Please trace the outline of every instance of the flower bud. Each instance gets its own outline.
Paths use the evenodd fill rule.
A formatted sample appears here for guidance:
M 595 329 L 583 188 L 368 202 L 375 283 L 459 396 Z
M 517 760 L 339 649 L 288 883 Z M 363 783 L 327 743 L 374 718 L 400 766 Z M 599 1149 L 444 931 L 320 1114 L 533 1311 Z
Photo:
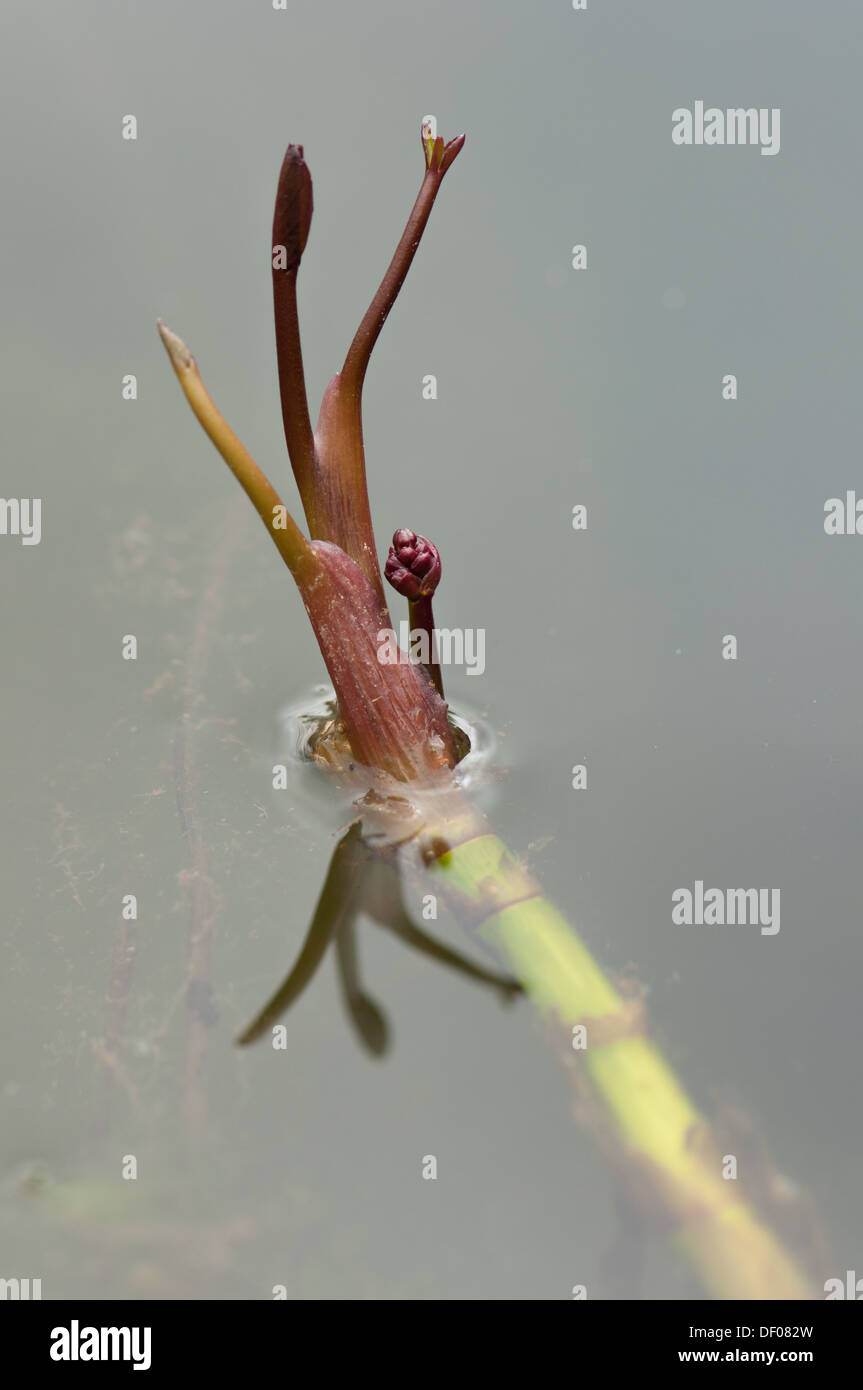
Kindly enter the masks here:
M 385 574 L 388 581 L 402 596 L 413 602 L 420 598 L 431 597 L 438 585 L 441 575 L 441 560 L 436 546 L 426 538 L 406 529 L 395 531 L 385 567 Z

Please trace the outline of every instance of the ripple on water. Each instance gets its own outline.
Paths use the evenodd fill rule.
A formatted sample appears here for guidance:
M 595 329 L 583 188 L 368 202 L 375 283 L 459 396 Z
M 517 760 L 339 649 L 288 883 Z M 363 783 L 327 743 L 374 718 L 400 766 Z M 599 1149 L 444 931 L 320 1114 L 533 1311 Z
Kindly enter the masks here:
M 334 690 L 331 686 L 319 684 L 306 694 L 288 703 L 279 713 L 280 755 L 287 769 L 289 783 L 295 786 L 297 795 L 302 795 L 331 822 L 334 802 L 342 812 L 345 804 L 333 793 L 332 784 L 320 772 L 313 759 L 313 743 L 322 723 L 334 716 L 336 707 Z M 469 750 L 461 759 L 454 771 L 455 780 L 474 797 L 483 810 L 488 811 L 495 799 L 501 776 L 498 760 L 498 739 L 488 718 L 462 706 L 458 711 L 450 707 L 450 719 L 469 743 Z

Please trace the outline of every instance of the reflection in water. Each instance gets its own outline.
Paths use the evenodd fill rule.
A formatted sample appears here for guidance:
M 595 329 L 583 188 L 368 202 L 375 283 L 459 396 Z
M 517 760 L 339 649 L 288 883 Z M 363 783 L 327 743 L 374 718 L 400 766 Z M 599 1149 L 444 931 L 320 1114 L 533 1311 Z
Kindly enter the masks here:
M 164 672 L 156 666 L 151 690 L 165 716 L 147 722 L 149 743 L 131 758 L 126 724 L 113 731 L 112 755 L 122 770 L 115 803 L 125 856 L 107 855 L 98 836 L 107 803 L 103 781 L 96 786 L 100 820 L 58 824 L 57 861 L 80 918 L 70 933 L 64 912 L 56 912 L 57 939 L 67 943 L 58 979 L 46 976 L 45 998 L 66 1000 L 60 1023 L 44 1030 L 53 1048 L 39 1113 L 19 1124 L 0 1186 L 0 1217 L 9 1261 L 45 1279 L 46 1296 L 86 1292 L 87 1296 L 266 1297 L 276 1277 L 302 1297 L 376 1288 L 382 1296 L 428 1295 L 421 1271 L 370 1222 L 366 1243 L 351 1246 L 357 1152 L 368 1155 L 371 1190 L 388 1111 L 401 1096 L 397 1071 L 380 1090 L 345 1083 L 347 1112 L 355 1101 L 353 1149 L 336 1157 L 346 1105 L 340 1104 L 338 1126 L 317 1098 L 325 1092 L 333 1061 L 311 1009 L 293 1021 L 319 1044 L 313 1057 L 290 1075 L 267 1066 L 266 1049 L 228 1053 L 225 1045 L 272 983 L 251 980 L 247 942 L 282 917 L 287 878 L 295 895 L 303 856 L 285 852 L 285 839 L 303 834 L 316 799 L 341 826 L 357 815 L 356 792 L 341 798 L 319 768 L 295 760 L 292 797 L 259 798 L 260 771 L 272 767 L 272 748 L 249 746 L 223 692 L 237 679 L 233 664 L 247 615 L 225 574 L 241 531 L 232 509 L 207 527 L 210 555 L 199 605 L 187 629 L 169 627 Z M 432 956 L 511 999 L 517 987 L 440 946 L 408 920 L 410 848 L 370 840 L 387 807 L 365 805 L 364 824 L 342 832 L 302 951 L 288 979 L 241 1039 L 259 1036 L 307 986 L 332 940 L 344 1004 L 362 1045 L 375 1057 L 387 1048 L 387 1022 L 358 979 L 356 925 L 361 912 Z M 642 1296 L 640 1217 L 625 1203 L 621 1231 L 602 1267 L 603 1291 L 619 1297 Z M 582 1201 L 562 1169 L 554 1200 L 580 1241 L 596 1210 L 592 1268 L 610 1235 L 608 1216 L 594 1200 Z M 500 1072 L 520 1082 L 525 1050 L 518 1019 L 494 1035 Z M 558 1259 L 557 1286 L 569 1268 L 537 1208 L 534 1288 Z M 118 920 L 113 953 L 104 936 L 105 911 L 133 887 L 147 907 L 141 921 Z M 483 1111 L 484 1143 L 511 1142 L 506 1098 Z M 379 1187 L 395 1211 L 394 1186 L 410 1210 L 409 1180 L 391 1167 Z M 469 789 L 481 802 L 497 791 L 490 759 Z M 432 1288 L 452 1294 L 452 1270 L 441 1253 Z M 140 1182 L 124 1182 L 119 1169 L 126 1154 L 139 1158 Z M 503 1168 L 492 1199 L 500 1207 L 512 1193 Z M 458 1039 L 469 1050 L 475 1040 L 467 1008 Z M 131 769 L 138 773 L 135 817 L 127 818 Z M 357 1063 L 337 1037 L 345 1078 Z M 479 1257 L 487 1287 L 498 1288 L 495 1271 Z M 38 968 L 45 976 L 46 940 L 37 936 Z M 614 1176 L 608 1166 L 595 1177 L 603 1194 Z M 580 1179 L 590 1152 L 575 1147 Z M 472 1207 L 451 1219 L 469 1230 Z M 662 1289 L 677 1288 L 675 1271 L 663 1275 Z M 264 690 L 263 712 L 272 711 L 272 690 Z M 216 1000 L 227 1028 L 214 1028 Z M 288 803 L 302 808 L 301 819 L 281 810 Z M 376 1273 L 381 1250 L 387 1262 L 384 1276 Z M 550 1102 L 542 1124 L 555 1123 Z M 506 1032 L 517 1039 L 508 1056 Z M 742 1152 L 731 1140 L 721 1151 Z
M 335 940 L 338 975 L 343 1003 L 359 1040 L 372 1055 L 382 1055 L 389 1045 L 389 1029 L 382 1011 L 362 988 L 357 964 L 356 919 L 363 912 L 413 948 L 477 982 L 493 987 L 506 1002 L 522 991 L 518 982 L 480 966 L 421 931 L 410 919 L 403 902 L 397 845 L 375 846 L 363 837 L 360 822 L 355 822 L 337 845 L 300 955 L 281 986 L 237 1041 L 243 1045 L 259 1040 L 300 996 L 314 976 L 331 941 Z

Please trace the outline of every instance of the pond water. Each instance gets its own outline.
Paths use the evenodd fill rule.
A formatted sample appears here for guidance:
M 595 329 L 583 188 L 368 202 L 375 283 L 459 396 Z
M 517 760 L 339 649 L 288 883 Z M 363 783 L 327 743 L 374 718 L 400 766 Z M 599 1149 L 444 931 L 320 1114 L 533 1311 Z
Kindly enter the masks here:
M 699 1294 L 692 1272 L 634 1219 L 590 1134 L 575 1124 L 572 1083 L 527 1001 L 509 1002 L 364 920 L 356 937 L 362 983 L 388 1022 L 389 1050 L 371 1057 L 345 1014 L 333 950 L 285 1022 L 286 1047 L 235 1045 L 295 960 L 349 810 L 305 772 L 275 791 L 272 766 L 286 760 L 283 714 L 326 678 L 290 576 L 183 401 L 154 328 L 158 314 L 188 341 L 216 402 L 287 499 L 296 500 L 281 433 L 270 304 L 269 231 L 276 177 L 287 141 L 304 142 L 317 205 L 300 276 L 300 308 L 312 414 L 388 261 L 421 179 L 420 119 L 431 110 L 444 136 L 469 135 L 370 366 L 364 409 L 371 501 L 382 556 L 396 526 L 431 536 L 444 557 L 437 621 L 485 631 L 485 671 L 445 671 L 449 698 L 493 735 L 494 757 L 475 790 L 507 845 L 526 860 L 608 969 L 644 988 L 654 1031 L 700 1106 L 722 1121 L 756 1186 L 766 1153 L 797 1194 L 784 1224 L 808 1230 L 817 1282 L 861 1267 L 863 1227 L 859 1198 L 861 635 L 859 538 L 824 535 L 824 502 L 860 485 L 858 415 L 859 202 L 855 99 L 863 23 L 847 6 L 787 0 L 706 11 L 666 2 L 624 17 L 613 9 L 438 3 L 429 15 L 387 0 L 272 9 L 224 3 L 106 7 L 85 1 L 66 13 L 13 3 L 14 35 L 1 60 L 6 129 L 4 221 L 13 259 L 3 324 L 4 496 L 43 499 L 40 544 L 0 535 L 4 801 L 0 1120 L 0 1277 L 39 1278 L 46 1297 L 289 1298 L 359 1299 L 565 1299 L 582 1283 L 591 1297 L 677 1298 Z M 783 108 L 781 152 L 672 145 L 671 110 L 694 99 Z M 781 889 L 781 930 L 673 924 L 672 892 L 695 885 Z M 487 966 L 457 921 L 444 910 L 424 931 Z M 738 376 L 738 400 L 722 400 L 724 374 Z M 120 138 L 126 113 L 138 117 L 137 141 Z M 587 270 L 571 268 L 574 245 L 587 246 Z

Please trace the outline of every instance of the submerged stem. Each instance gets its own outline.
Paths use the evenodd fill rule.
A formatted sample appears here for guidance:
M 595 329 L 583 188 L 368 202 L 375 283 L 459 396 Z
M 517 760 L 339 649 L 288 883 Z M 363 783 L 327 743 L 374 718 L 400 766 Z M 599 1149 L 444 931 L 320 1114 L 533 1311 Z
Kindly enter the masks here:
M 502 957 L 538 1008 L 555 1027 L 568 1056 L 581 1062 L 577 1073 L 580 1109 L 606 1153 L 627 1178 L 640 1205 L 687 1256 L 714 1298 L 804 1299 L 816 1296 L 808 1274 L 768 1226 L 737 1184 L 724 1180 L 722 1149 L 649 1032 L 644 1005 L 622 995 L 573 927 L 544 895 L 542 889 L 494 833 L 479 812 L 460 795 L 430 803 L 430 814 L 418 837 L 420 854 L 456 914 Z

